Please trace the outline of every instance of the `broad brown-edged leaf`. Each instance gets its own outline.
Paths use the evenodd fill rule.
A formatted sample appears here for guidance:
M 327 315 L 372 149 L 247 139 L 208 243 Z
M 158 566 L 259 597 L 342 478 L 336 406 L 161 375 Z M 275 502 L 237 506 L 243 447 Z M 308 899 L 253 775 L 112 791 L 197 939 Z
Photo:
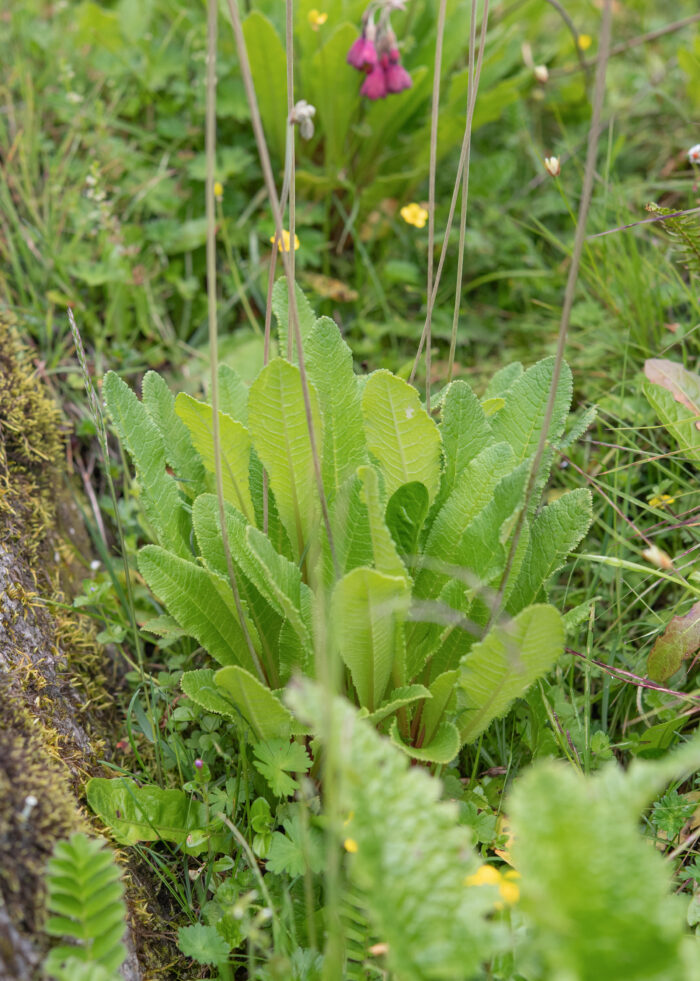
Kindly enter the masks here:
M 700 376 L 689 371 L 679 363 L 666 359 L 646 359 L 644 366 L 645 375 L 650 382 L 661 386 L 669 391 L 677 402 L 684 406 L 700 418 Z M 696 428 L 700 430 L 700 421 L 695 421 Z
M 662 635 L 657 638 L 649 655 L 647 668 L 649 677 L 656 682 L 664 682 L 678 670 L 684 660 L 690 657 L 700 649 L 700 602 L 698 602 L 683 616 L 673 617 Z

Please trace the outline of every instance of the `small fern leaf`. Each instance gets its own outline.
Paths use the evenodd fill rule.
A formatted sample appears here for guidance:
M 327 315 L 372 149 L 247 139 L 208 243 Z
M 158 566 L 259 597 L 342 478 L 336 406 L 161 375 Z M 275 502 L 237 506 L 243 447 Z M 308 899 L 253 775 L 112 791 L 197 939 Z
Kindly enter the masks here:
M 71 938 L 78 946 L 61 945 L 51 952 L 45 966 L 47 973 L 57 979 L 87 977 L 101 981 L 109 981 L 127 956 L 123 941 L 126 930 L 124 892 L 119 870 L 111 852 L 100 839 L 90 838 L 82 833 L 76 833 L 68 840 L 57 843 L 48 866 L 47 883 L 47 910 L 52 914 L 46 922 L 46 932 L 52 936 Z M 94 974 L 83 973 L 67 965 L 72 961 L 92 966 Z

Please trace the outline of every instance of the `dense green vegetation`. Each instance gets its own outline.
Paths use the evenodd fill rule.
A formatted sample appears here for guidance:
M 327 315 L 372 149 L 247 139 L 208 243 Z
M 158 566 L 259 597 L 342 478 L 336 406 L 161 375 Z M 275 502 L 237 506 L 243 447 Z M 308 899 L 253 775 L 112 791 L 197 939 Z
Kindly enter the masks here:
M 0 53 L 7 66 L 0 117 L 0 303 L 21 321 L 71 426 L 70 458 L 89 491 L 88 521 L 97 556 L 73 605 L 93 617 L 101 644 L 114 645 L 127 671 L 115 695 L 123 724 L 84 792 L 97 826 L 153 870 L 168 911 L 151 926 L 173 942 L 169 977 L 550 981 L 690 981 L 700 977 L 700 748 L 694 730 L 700 696 L 695 661 L 700 645 L 697 466 L 700 460 L 700 161 L 700 16 L 689 0 L 667 11 L 649 0 L 627 4 L 496 2 L 447 1 L 444 39 L 438 2 L 372 3 L 376 37 L 363 18 L 365 0 L 244 4 L 242 30 L 278 197 L 291 185 L 293 208 L 282 202 L 286 251 L 275 246 L 276 225 L 227 1 L 219 5 L 216 50 L 211 5 L 173 0 L 25 1 L 0 19 Z M 60 847 L 49 872 L 49 933 L 76 941 L 86 977 L 110 981 L 122 952 L 122 898 L 115 865 L 87 838 Z M 345 59 L 363 27 L 388 68 L 405 67 L 413 84 L 376 101 L 360 94 L 363 78 Z M 298 99 L 316 110 L 288 126 L 288 54 Z M 53 978 L 78 970 L 62 945 L 46 961 Z M 100 908 L 84 866 L 91 857 L 110 888 Z M 467 118 L 469 183 L 453 198 Z M 601 121 L 593 132 L 599 62 L 606 68 Z M 612 6 L 613 39 L 608 58 L 600 9 Z M 216 136 L 205 137 L 206 107 L 216 110 Z M 285 50 L 285 14 L 291 12 L 293 53 Z M 432 112 L 434 77 L 440 80 L 438 125 Z M 432 304 L 425 283 L 440 272 Z

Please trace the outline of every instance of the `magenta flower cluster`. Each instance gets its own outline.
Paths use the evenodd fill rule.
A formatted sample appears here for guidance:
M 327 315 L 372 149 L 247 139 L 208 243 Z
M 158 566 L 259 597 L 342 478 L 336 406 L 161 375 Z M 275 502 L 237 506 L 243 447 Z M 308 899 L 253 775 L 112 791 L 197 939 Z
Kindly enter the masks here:
M 411 76 L 401 64 L 396 38 L 387 21 L 381 20 L 378 28 L 371 19 L 364 23 L 362 34 L 351 47 L 347 56 L 347 63 L 366 75 L 360 90 L 361 94 L 371 100 L 383 99 L 389 94 L 395 94 L 411 87 L 412 83 Z

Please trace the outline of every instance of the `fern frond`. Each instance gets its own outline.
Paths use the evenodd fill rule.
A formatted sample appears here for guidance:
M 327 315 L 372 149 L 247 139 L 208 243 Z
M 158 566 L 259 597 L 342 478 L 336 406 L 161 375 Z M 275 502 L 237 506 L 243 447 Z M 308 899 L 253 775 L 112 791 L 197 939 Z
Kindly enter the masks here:
M 662 207 L 654 203 L 648 203 L 645 208 L 650 214 L 665 218 L 659 223 L 668 235 L 680 257 L 680 261 L 690 272 L 700 275 L 700 222 L 697 212 L 686 214 L 679 214 L 676 210 Z
M 119 870 L 111 852 L 100 839 L 90 838 L 82 833 L 75 833 L 70 839 L 57 843 L 47 869 L 47 911 L 52 914 L 44 927 L 49 935 L 71 939 L 76 945 L 62 944 L 51 951 L 45 964 L 45 971 L 58 981 L 69 977 L 72 981 L 84 975 L 75 968 L 75 962 L 94 968 L 93 974 L 84 973 L 95 981 L 110 981 L 125 959 L 126 950 L 122 942 L 126 930 L 124 892 Z

